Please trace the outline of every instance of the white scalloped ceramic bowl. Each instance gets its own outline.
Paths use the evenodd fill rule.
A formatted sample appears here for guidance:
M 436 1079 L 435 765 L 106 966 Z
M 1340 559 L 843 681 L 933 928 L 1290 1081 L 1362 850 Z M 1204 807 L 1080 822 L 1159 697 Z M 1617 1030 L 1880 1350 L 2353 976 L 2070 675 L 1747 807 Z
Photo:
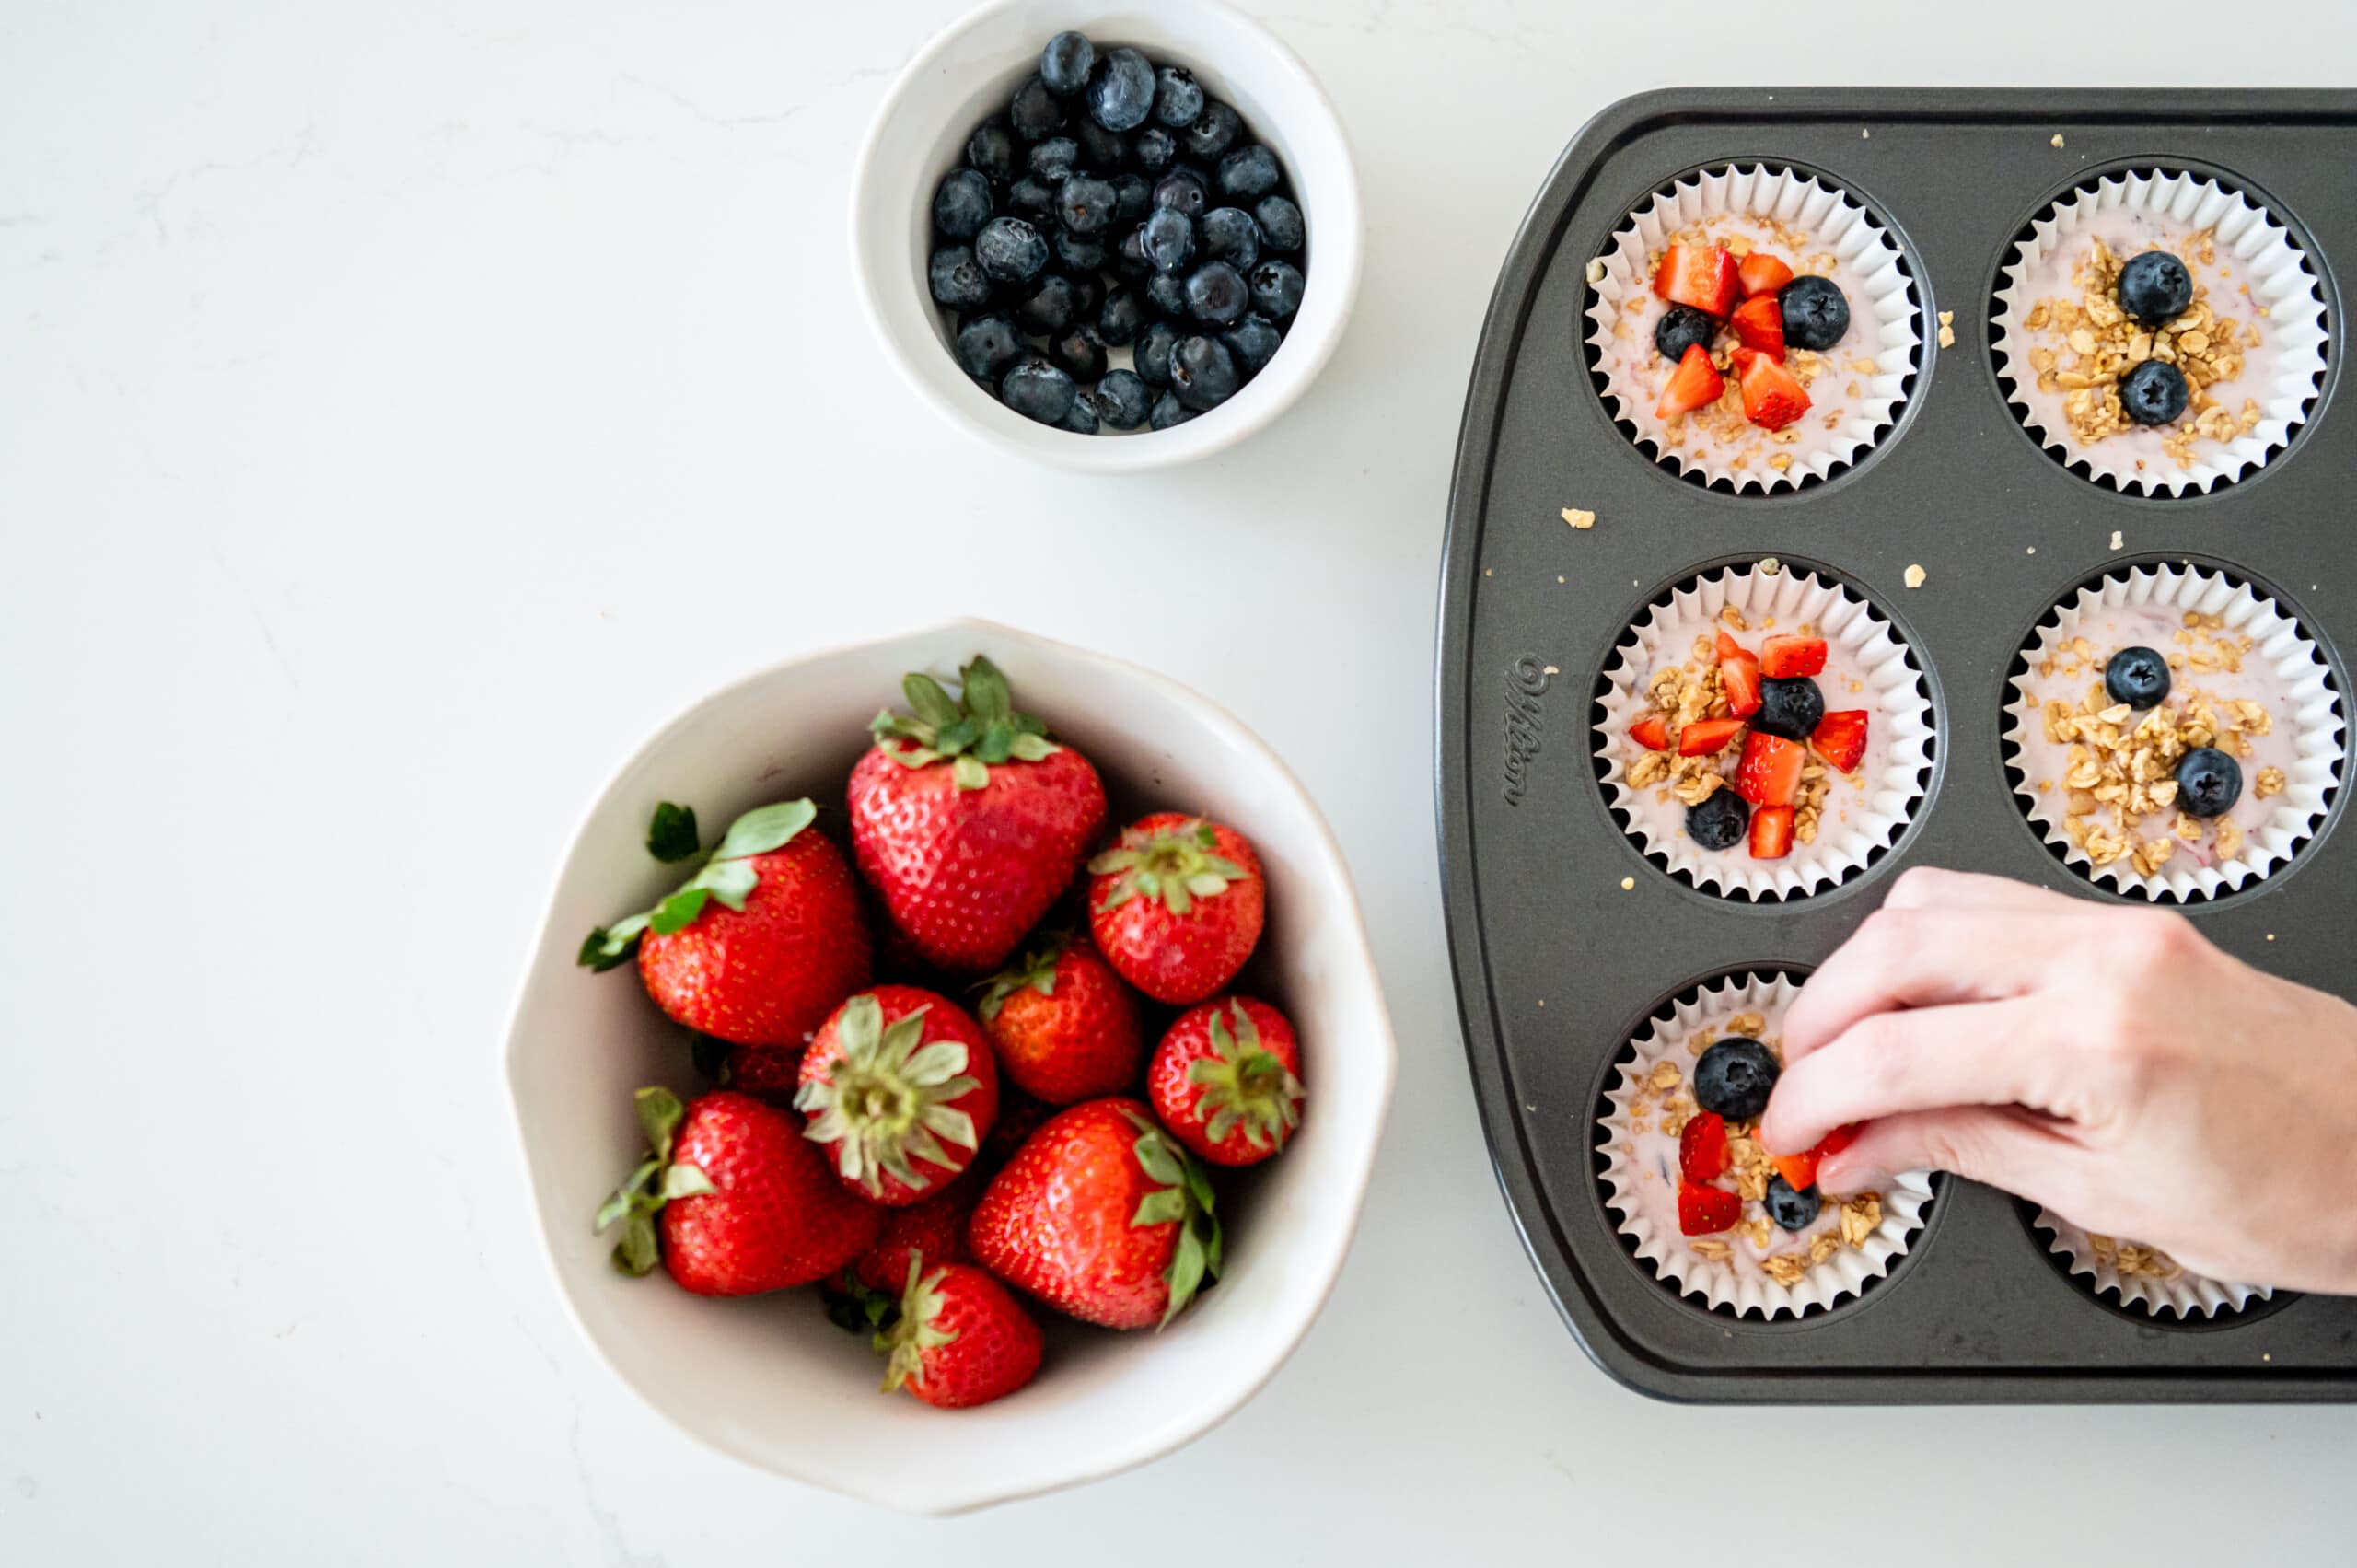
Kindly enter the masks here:
M 763 1469 L 910 1511 L 953 1513 L 1100 1478 L 1155 1458 L 1202 1434 L 1246 1402 L 1279 1367 L 1316 1318 L 1340 1271 L 1358 1218 L 1395 1077 L 1396 1049 L 1347 868 L 1318 809 L 1280 759 L 1233 717 L 1191 691 L 1136 667 L 987 622 L 967 621 L 776 665 L 695 703 L 640 749 L 595 798 L 563 860 L 514 1007 L 505 1062 L 534 1202 L 563 1297 L 589 1342 L 644 1400 L 693 1437 Z M 1004 669 L 1019 700 L 1097 763 L 1120 809 L 1125 790 L 1232 823 L 1259 849 L 1269 888 L 1268 925 L 1252 973 L 1297 1024 L 1311 1100 L 1296 1140 L 1236 1196 L 1224 1280 L 1164 1331 L 1121 1334 L 1050 1324 L 1050 1363 L 1026 1390 L 982 1409 L 944 1412 L 877 1389 L 880 1365 L 862 1343 L 827 1324 L 812 1292 L 716 1301 L 615 1272 L 589 1221 L 641 1148 L 630 1094 L 645 1083 L 697 1087 L 679 1031 L 659 1016 L 628 970 L 596 976 L 574 963 L 580 936 L 618 911 L 644 905 L 668 884 L 641 846 L 645 820 L 657 799 L 691 802 L 709 824 L 763 802 L 803 795 L 838 805 L 869 720 L 912 668 L 947 677 L 978 651 Z
M 1355 172 L 1341 122 L 1305 64 L 1264 28 L 1214 0 L 1160 0 L 1125 5 L 1096 0 L 996 0 L 951 24 L 919 52 L 887 93 L 862 150 L 853 182 L 851 212 L 854 274 L 872 319 L 896 363 L 926 402 L 978 437 L 1037 461 L 1091 473 L 1133 472 L 1184 462 L 1229 447 L 1269 424 L 1298 398 L 1331 357 L 1354 303 L 1362 266 L 1363 218 Z M 959 160 L 970 134 L 1031 73 L 1047 41 L 1066 28 L 1084 31 L 1100 45 L 1128 44 L 1193 71 L 1211 93 L 1233 104 L 1253 134 L 1278 153 L 1291 178 L 1309 233 L 1304 301 L 1270 365 L 1225 403 L 1169 430 L 1086 436 L 1046 426 L 1013 412 L 966 376 L 954 359 L 943 314 L 930 297 L 926 276 L 933 188 Z

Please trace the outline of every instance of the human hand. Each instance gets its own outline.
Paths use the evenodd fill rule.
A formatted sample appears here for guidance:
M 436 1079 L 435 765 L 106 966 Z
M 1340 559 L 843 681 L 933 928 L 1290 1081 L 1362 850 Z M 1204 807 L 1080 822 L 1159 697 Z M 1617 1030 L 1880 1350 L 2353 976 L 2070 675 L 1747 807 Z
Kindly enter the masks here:
M 1819 1186 L 1838 1193 L 1875 1188 L 1897 1171 L 1933 1167 L 1991 1184 L 2048 1206 L 2083 1227 L 2162 1248 L 2184 1266 L 2220 1280 L 2357 1294 L 2357 1006 L 2263 973 L 2216 949 L 2177 913 L 2096 903 L 1991 877 L 1919 868 L 1898 878 L 1885 904 L 1805 985 L 1784 1018 L 1782 1073 L 1759 1129 L 1771 1149 L 1806 1149 L 1841 1123 L 1864 1122 L 1854 1143 L 1819 1166 Z

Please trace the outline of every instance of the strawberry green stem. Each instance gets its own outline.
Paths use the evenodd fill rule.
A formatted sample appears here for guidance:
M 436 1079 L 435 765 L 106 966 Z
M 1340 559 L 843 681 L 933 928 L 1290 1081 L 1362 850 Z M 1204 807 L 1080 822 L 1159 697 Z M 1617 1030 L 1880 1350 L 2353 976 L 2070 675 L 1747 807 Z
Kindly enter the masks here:
M 795 1106 L 808 1116 L 806 1137 L 835 1145 L 838 1169 L 873 1196 L 880 1193 L 886 1173 L 913 1191 L 927 1188 L 930 1179 L 914 1167 L 919 1159 L 944 1167 L 958 1164 L 938 1141 L 944 1137 L 971 1151 L 980 1145 L 973 1119 L 952 1103 L 980 1086 L 968 1073 L 969 1047 L 958 1040 L 923 1041 L 926 1006 L 885 1027 L 880 1004 L 872 993 L 846 1002 L 838 1023 L 842 1051 L 824 1078 L 807 1081 L 796 1093 Z
M 978 655 L 960 669 L 961 694 L 954 700 L 933 678 L 919 671 L 907 674 L 901 685 L 913 716 L 881 711 L 869 726 L 882 749 L 895 761 L 914 770 L 948 759 L 958 788 L 979 791 L 989 784 L 988 767 L 1012 761 L 1039 761 L 1060 748 L 1046 739 L 1046 725 L 1035 715 L 1015 710 L 1006 679 L 986 656 Z
M 1194 899 L 1214 897 L 1248 874 L 1237 864 L 1215 854 L 1216 835 L 1209 824 L 1198 819 L 1155 830 L 1126 830 L 1118 847 L 1092 858 L 1087 868 L 1091 875 L 1117 877 L 1101 907 L 1111 909 L 1137 897 L 1161 900 L 1173 915 L 1187 915 Z

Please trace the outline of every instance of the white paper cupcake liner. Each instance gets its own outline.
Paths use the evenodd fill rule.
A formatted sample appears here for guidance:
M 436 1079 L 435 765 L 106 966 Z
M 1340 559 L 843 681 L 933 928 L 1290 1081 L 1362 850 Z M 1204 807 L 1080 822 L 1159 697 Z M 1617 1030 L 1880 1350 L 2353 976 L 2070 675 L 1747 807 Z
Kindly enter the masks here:
M 1631 215 L 1588 269 L 1593 301 L 1586 312 L 1601 367 L 1610 366 L 1612 333 L 1625 301 L 1652 291 L 1646 259 L 1667 244 L 1670 235 L 1722 213 L 1738 213 L 1769 219 L 1814 236 L 1818 249 L 1848 262 L 1864 282 L 1866 297 L 1849 301 L 1862 356 L 1869 351 L 1877 367 L 1833 447 L 1781 471 L 1755 466 L 1737 472 L 1707 442 L 1692 441 L 1674 449 L 1662 443 L 1652 411 L 1658 397 L 1606 371 L 1600 389 L 1616 419 L 1635 428 L 1639 444 L 1676 470 L 1767 493 L 1832 475 L 1874 446 L 1895 424 L 1924 340 L 1921 306 L 1898 245 L 1861 204 L 1810 175 L 1759 165 L 1732 165 L 1685 177 Z
M 1799 897 L 1840 883 L 1897 840 L 1924 794 L 1922 776 L 1932 761 L 1933 717 L 1913 656 L 1887 621 L 1870 611 L 1864 600 L 1803 570 L 1728 567 L 1704 575 L 1674 590 L 1667 606 L 1653 605 L 1636 626 L 1635 646 L 1618 648 L 1607 672 L 1594 752 L 1605 761 L 1604 787 L 1633 842 L 1701 889 L 1758 899 Z M 1753 860 L 1741 843 L 1724 851 L 1705 851 L 1677 829 L 1683 812 L 1665 832 L 1647 823 L 1639 804 L 1654 790 L 1636 791 L 1627 784 L 1631 726 L 1652 711 L 1647 684 L 1658 667 L 1687 662 L 1700 622 L 1713 623 L 1728 604 L 1740 610 L 1751 630 L 1736 634 L 1756 645 L 1769 617 L 1785 632 L 1805 623 L 1855 662 L 1865 691 L 1826 691 L 1828 710 L 1864 707 L 1870 712 L 1868 749 L 1855 787 L 1837 776 L 1832 800 L 1846 807 L 1846 816 L 1829 810 L 1814 843 L 1795 843 L 1782 860 Z
M 2165 893 L 2187 903 L 2238 889 L 2289 862 L 2326 814 L 2345 758 L 2342 720 L 2333 713 L 2335 694 L 2325 657 L 2292 617 L 2263 593 L 2201 568 L 2160 564 L 2122 569 L 2075 591 L 2058 610 L 2055 625 L 2040 627 L 2013 682 L 2016 694 L 2006 709 L 2005 760 L 2022 777 L 2014 789 L 2033 826 L 2088 879 L 2153 898 Z M 2271 714 L 2274 724 L 2293 726 L 2297 755 L 2282 794 L 2260 804 L 2247 791 L 2231 815 L 2246 837 L 2239 857 L 2218 865 L 2196 866 L 2175 855 L 2153 877 L 2139 873 L 2126 858 L 2098 868 L 2066 831 L 2067 792 L 2058 787 L 2040 794 L 2026 762 L 2026 749 L 2032 735 L 2043 735 L 2043 700 L 2036 668 L 2077 634 L 2084 619 L 2106 608 L 2151 606 L 2222 617 L 2226 630 L 2253 636 L 2252 656 L 2271 664 L 2284 683 L 2291 712 Z M 2250 812 L 2255 803 L 2270 807 L 2264 818 Z M 2074 701 L 2082 693 L 2053 691 Z
M 1671 1022 L 1650 1022 L 1633 1042 L 1634 1057 L 1618 1069 L 1602 1123 L 1610 1132 L 1603 1178 L 1607 1202 L 1621 1234 L 1633 1243 L 1635 1255 L 1681 1295 L 1701 1297 L 1712 1307 L 1771 1319 L 1824 1309 L 1861 1292 L 1870 1281 L 1887 1274 L 1924 1225 L 1924 1211 L 1932 1200 L 1929 1173 L 1919 1171 L 1898 1176 L 1881 1194 L 1881 1224 L 1858 1248 L 1844 1246 L 1788 1285 L 1699 1255 L 1673 1223 L 1657 1226 L 1643 1214 L 1638 1194 L 1640 1183 L 1663 1179 L 1657 1173 L 1642 1170 L 1630 1158 L 1635 1134 L 1630 1131 L 1631 1103 L 1656 1063 L 1667 1059 L 1689 1076 L 1695 1060 L 1684 1043 L 1698 1030 L 1750 1011 L 1767 1016 L 1771 1039 L 1798 988 L 1788 977 L 1754 975 L 1716 981 L 1676 1003 Z M 1730 1245 L 1743 1247 L 1749 1243 L 1736 1237 Z
M 2042 1208 L 2034 1224 L 2049 1237 L 2050 1252 L 2067 1259 L 2073 1275 L 2086 1277 L 2095 1295 L 2114 1294 L 2123 1305 L 2139 1307 L 2152 1315 L 2187 1318 L 2215 1316 L 2241 1310 L 2251 1302 L 2270 1299 L 2274 1294 L 2270 1288 L 2217 1281 L 2168 1263 L 2175 1272 L 2157 1274 L 2142 1270 L 2123 1275 L 2119 1267 L 2120 1241 L 2096 1236 Z
M 2243 192 L 2189 173 L 2155 168 L 2107 176 L 2063 197 L 2034 222 L 2001 274 L 1994 298 L 1997 332 L 1995 357 L 2000 381 L 2026 426 L 2042 445 L 2133 494 L 2177 495 L 2212 491 L 2263 466 L 2309 415 L 2326 371 L 2328 341 L 2325 307 L 2316 272 L 2286 227 Z M 2138 470 L 2131 456 L 2107 454 L 2106 442 L 2083 447 L 2066 431 L 2047 430 L 2024 390 L 2037 380 L 2027 356 L 2033 343 L 2021 323 L 2037 302 L 2025 285 L 2025 274 L 2050 251 L 2066 246 L 2096 214 L 2123 207 L 2143 207 L 2193 231 L 2214 230 L 2217 245 L 2247 273 L 2251 292 L 2268 309 L 2266 333 L 2278 360 L 2269 383 L 2234 389 L 2260 404 L 2257 426 L 2228 442 L 2200 444 L 2193 469 Z

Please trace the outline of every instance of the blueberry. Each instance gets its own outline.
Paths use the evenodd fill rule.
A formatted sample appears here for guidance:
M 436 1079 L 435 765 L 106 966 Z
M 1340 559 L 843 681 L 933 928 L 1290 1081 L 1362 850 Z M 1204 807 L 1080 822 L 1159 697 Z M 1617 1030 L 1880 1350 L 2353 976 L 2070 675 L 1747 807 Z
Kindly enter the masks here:
M 1149 413 L 1149 426 L 1155 430 L 1164 430 L 1195 418 L 1195 412 L 1186 407 L 1174 391 L 1165 391 L 1155 402 Z
M 1195 247 L 1194 226 L 1187 215 L 1172 207 L 1162 206 L 1151 213 L 1144 224 L 1142 242 L 1144 255 L 1157 272 L 1170 275 L 1183 271 L 1193 257 Z
M 945 177 L 935 190 L 932 208 L 935 226 L 944 237 L 960 240 L 970 239 L 993 215 L 993 196 L 988 177 L 972 168 L 960 168 Z
M 1051 360 L 1077 382 L 1093 383 L 1103 376 L 1107 367 L 1105 345 L 1093 326 L 1084 324 L 1072 328 L 1051 339 L 1048 350 Z
M 1747 832 L 1750 812 L 1748 804 L 1732 789 L 1721 788 L 1686 809 L 1686 832 L 1690 841 L 1704 850 L 1725 850 L 1744 842 Z
M 1829 279 L 1815 275 L 1794 277 L 1778 292 L 1786 344 L 1819 353 L 1834 346 L 1847 331 L 1850 320 L 1850 306 L 1839 287 Z
M 1242 383 L 1234 357 L 1227 346 L 1213 337 L 1190 336 L 1180 341 L 1171 355 L 1171 387 L 1184 405 L 1200 412 L 1216 406 L 1233 395 Z
M 1015 134 L 1027 142 L 1036 142 L 1052 135 L 1065 124 L 1065 110 L 1039 76 L 1035 75 L 1027 79 L 1014 93 L 1008 107 L 1008 119 Z
M 1078 275 L 1070 274 L 1073 291 L 1073 324 L 1080 325 L 1092 323 L 1097 317 L 1105 297 L 1105 285 L 1100 275 L 1094 273 L 1083 273 Z
M 948 308 L 962 310 L 976 308 L 989 301 L 991 284 L 969 246 L 959 245 L 940 248 L 933 252 L 929 263 L 929 285 L 933 299 Z
M 1049 243 L 1031 224 L 1020 218 L 1003 216 L 991 219 L 977 235 L 972 250 L 985 274 L 995 284 L 1023 283 L 1039 274 L 1048 264 Z
M 1794 678 L 1764 678 L 1761 681 L 1761 707 L 1748 719 L 1752 727 L 1766 734 L 1805 743 L 1826 712 L 1823 695 L 1816 681 L 1806 677 Z
M 2188 268 L 2178 257 L 2165 251 L 2152 250 L 2131 257 L 2121 268 L 2116 286 L 2117 303 L 2126 314 L 2146 327 L 2165 324 L 2186 310 L 2192 301 L 2193 283 Z
M 1154 102 L 1154 118 L 1162 125 L 1178 131 L 1191 125 L 1202 115 L 1207 97 L 1191 72 L 1180 66 L 1166 65 L 1157 74 Z
M 1057 423 L 1059 428 L 1079 434 L 1094 436 L 1098 433 L 1099 421 L 1091 399 L 1085 395 L 1076 395 L 1063 419 Z
M 2146 646 L 2131 646 L 2120 650 L 2108 660 L 2104 677 L 2107 693 L 2114 702 L 2126 703 L 2133 710 L 2145 710 L 2157 706 L 2169 693 L 2173 679 L 2165 657 L 2160 652 Z
M 1027 353 L 1027 347 L 1010 315 L 1002 310 L 961 318 L 955 339 L 956 355 L 966 373 L 979 380 L 994 386 L 1005 371 Z
M 1306 225 L 1300 210 L 1295 203 L 1283 195 L 1271 194 L 1262 197 L 1252 209 L 1264 249 L 1272 253 L 1288 255 L 1299 252 L 1306 244 Z
M 1029 353 L 1005 372 L 1000 385 L 1001 398 L 1014 411 L 1044 424 L 1056 424 L 1063 419 L 1077 393 L 1071 377 L 1041 355 Z
M 1196 268 L 1185 280 L 1185 296 L 1189 312 L 1196 320 L 1216 327 L 1225 327 L 1242 319 L 1248 304 L 1248 290 L 1242 274 L 1227 261 L 1213 261 Z
M 1093 396 L 1096 412 L 1103 424 L 1120 430 L 1133 429 L 1145 421 L 1149 412 L 1151 394 L 1144 381 L 1132 370 L 1116 369 L 1107 372 L 1097 384 Z
M 1155 183 L 1152 192 L 1152 201 L 1155 207 L 1175 210 L 1190 218 L 1198 215 L 1209 207 L 1209 183 L 1199 171 L 1183 165 L 1172 168 Z
M 1005 205 L 1013 215 L 1034 224 L 1045 224 L 1052 221 L 1055 208 L 1055 188 L 1040 179 L 1027 172 L 1016 180 L 1009 187 Z
M 1190 314 L 1184 281 L 1177 275 L 1156 272 L 1149 274 L 1143 284 L 1143 296 L 1149 311 L 1156 316 L 1180 321 Z
M 1236 358 L 1242 375 L 1248 379 L 1258 374 L 1273 356 L 1282 342 L 1282 334 L 1266 318 L 1254 314 L 1248 314 L 1220 336 Z
M 1149 125 L 1140 130 L 1131 143 L 1131 158 L 1137 168 L 1150 175 L 1158 175 L 1167 170 L 1176 162 L 1178 153 L 1178 138 L 1168 130 L 1160 126 Z
M 1114 220 L 1117 224 L 1133 224 L 1142 221 L 1152 209 L 1152 186 L 1142 175 L 1125 171 L 1112 179 L 1116 195 Z
M 1004 126 L 993 122 L 986 122 L 975 130 L 966 147 L 967 163 L 992 180 L 1002 183 L 1011 180 L 1015 176 L 1016 162 L 1015 139 Z
M 1108 294 L 1098 316 L 1097 330 L 1101 341 L 1111 346 L 1123 346 L 1131 343 L 1144 326 L 1146 319 L 1144 306 L 1137 293 L 1125 286 L 1116 286 Z
M 1119 169 L 1129 158 L 1129 139 L 1117 133 L 1108 131 L 1085 116 L 1072 130 L 1081 147 L 1083 167 L 1102 170 Z
M 1052 188 L 1058 186 L 1070 176 L 1078 162 L 1079 149 L 1077 142 L 1068 136 L 1057 136 L 1039 142 L 1032 146 L 1027 155 L 1026 167 L 1030 174 Z
M 1814 1185 L 1797 1190 L 1791 1187 L 1781 1175 L 1771 1176 L 1764 1200 L 1764 1206 L 1770 1217 L 1781 1228 L 1789 1232 L 1803 1230 L 1815 1221 L 1820 1212 L 1821 1202 L 1817 1190 Z
M 1689 346 L 1700 345 L 1707 351 L 1715 340 L 1719 325 L 1714 319 L 1699 310 L 1681 305 L 1671 305 L 1657 322 L 1655 331 L 1655 345 L 1664 359 L 1674 364 L 1681 359 Z
M 1691 1075 L 1693 1098 L 1700 1108 L 1732 1121 L 1755 1119 L 1764 1111 L 1782 1069 L 1777 1059 L 1759 1040 L 1738 1035 L 1724 1039 L 1707 1048 L 1694 1065 Z
M 1117 132 L 1132 131 L 1145 121 L 1155 100 L 1155 84 L 1154 68 L 1144 55 L 1131 47 L 1116 47 L 1097 62 L 1088 79 L 1086 99 L 1088 114 L 1106 129 Z
M 1241 272 L 1248 272 L 1259 259 L 1260 238 L 1259 227 L 1249 214 L 1237 207 L 1220 207 L 1205 213 L 1197 226 L 1205 260 L 1228 262 Z
M 1172 378 L 1172 359 L 1179 336 L 1176 328 L 1167 320 L 1150 321 L 1138 334 L 1133 350 L 1133 359 L 1136 372 L 1149 386 L 1168 387 Z
M 1270 261 L 1261 263 L 1249 273 L 1252 308 L 1274 320 L 1283 322 L 1297 310 L 1303 296 L 1305 282 L 1302 273 L 1288 261 Z
M 2132 366 L 2119 383 L 2119 393 L 2124 412 L 2131 421 L 2143 425 L 2164 425 L 2175 423 L 2185 412 L 2190 393 L 2182 372 L 2174 365 L 2156 359 L 2147 359 Z
M 1142 280 L 1153 271 L 1143 248 L 1144 226 L 1141 224 L 1132 227 L 1114 249 L 1112 266 L 1117 274 L 1132 281 Z
M 1095 236 L 1104 232 L 1113 220 L 1119 195 L 1111 182 L 1089 174 L 1075 174 L 1066 180 L 1057 192 L 1055 213 L 1063 228 L 1075 236 Z
M 1231 199 L 1250 200 L 1273 192 L 1283 177 L 1273 153 L 1264 145 L 1252 144 L 1229 152 L 1221 158 L 1217 167 L 1218 188 Z
M 1050 273 L 1042 274 L 1027 286 L 1011 291 L 1010 299 L 1016 323 L 1027 333 L 1046 336 L 1064 331 L 1073 322 L 1076 310 L 1076 290 L 1072 281 L 1061 274 Z
M 1233 109 L 1219 99 L 1207 99 L 1202 113 L 1194 122 L 1180 134 L 1179 144 L 1188 156 L 1208 163 L 1220 157 L 1233 144 L 1241 128 L 1240 119 Z
M 1107 247 L 1101 238 L 1077 236 L 1068 230 L 1060 229 L 1051 243 L 1058 264 L 1075 273 L 1093 274 L 1107 265 L 1108 256 Z
M 2235 758 L 2217 749 L 2205 747 L 2188 751 L 2176 767 L 2175 778 L 2178 786 L 2177 804 L 2183 811 L 2199 818 L 2215 818 L 2234 807 L 2243 790 L 2242 771 Z
M 1091 41 L 1079 31 L 1066 30 L 1053 36 L 1043 50 L 1039 65 L 1039 78 L 1051 92 L 1062 98 L 1079 92 L 1086 86 L 1097 56 Z

